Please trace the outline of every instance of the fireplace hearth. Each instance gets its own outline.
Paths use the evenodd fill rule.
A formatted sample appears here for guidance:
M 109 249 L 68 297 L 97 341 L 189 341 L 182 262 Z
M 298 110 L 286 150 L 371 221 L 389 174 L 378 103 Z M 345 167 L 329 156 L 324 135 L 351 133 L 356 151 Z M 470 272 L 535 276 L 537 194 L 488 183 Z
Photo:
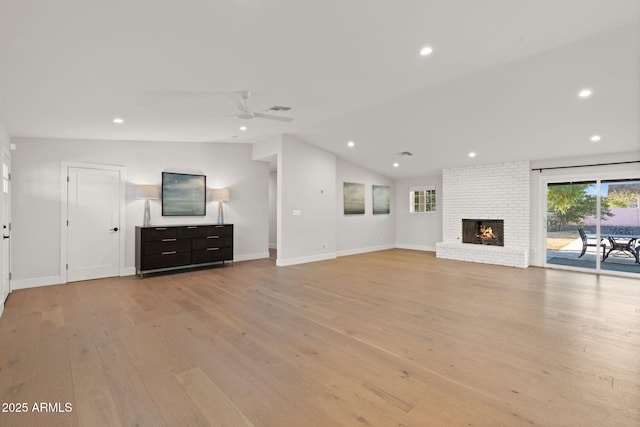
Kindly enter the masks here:
M 504 246 L 504 221 L 499 219 L 462 219 L 462 233 L 463 243 L 480 244 L 498 246 Z

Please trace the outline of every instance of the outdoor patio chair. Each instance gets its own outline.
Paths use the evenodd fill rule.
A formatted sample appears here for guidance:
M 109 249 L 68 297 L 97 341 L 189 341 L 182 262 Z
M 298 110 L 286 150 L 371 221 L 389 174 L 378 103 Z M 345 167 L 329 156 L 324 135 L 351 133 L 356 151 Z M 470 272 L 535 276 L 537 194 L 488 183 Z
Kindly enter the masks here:
M 597 247 L 597 242 L 591 243 L 588 242 L 589 239 L 586 234 L 583 228 L 578 228 L 578 230 L 580 237 L 582 241 L 582 248 L 581 253 L 578 258 L 582 257 L 585 254 L 588 247 Z M 605 245 L 601 244 L 602 250 L 603 260 L 605 257 Z M 595 238 L 592 239 L 595 240 Z

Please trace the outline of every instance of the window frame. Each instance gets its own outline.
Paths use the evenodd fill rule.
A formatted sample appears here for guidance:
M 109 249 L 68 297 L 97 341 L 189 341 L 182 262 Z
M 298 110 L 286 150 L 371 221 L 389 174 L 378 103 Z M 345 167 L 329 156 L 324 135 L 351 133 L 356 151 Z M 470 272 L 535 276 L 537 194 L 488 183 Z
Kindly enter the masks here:
M 409 192 L 409 213 L 433 213 L 437 212 L 437 194 L 435 185 L 428 185 L 426 186 L 422 186 L 410 187 Z

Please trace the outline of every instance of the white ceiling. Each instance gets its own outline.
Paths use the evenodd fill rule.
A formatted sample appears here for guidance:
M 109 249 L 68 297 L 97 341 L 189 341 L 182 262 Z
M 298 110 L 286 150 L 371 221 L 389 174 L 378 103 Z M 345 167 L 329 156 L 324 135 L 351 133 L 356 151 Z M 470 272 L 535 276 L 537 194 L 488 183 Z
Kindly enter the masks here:
M 59 138 L 181 141 L 252 142 L 279 133 L 290 133 L 373 170 L 395 178 L 421 176 L 448 167 L 505 161 L 528 160 L 619 152 L 639 152 L 640 1 L 636 0 L 415 0 L 390 1 L 358 0 L 172 0 L 0 0 L 0 118 L 12 136 Z M 222 117 L 236 110 L 229 92 L 247 89 L 253 92 L 249 104 L 257 112 L 275 105 L 291 106 L 292 123 Z M 578 90 L 590 86 L 595 94 L 587 100 L 577 99 Z M 419 57 L 418 52 L 426 43 L 435 49 L 430 57 Z M 599 144 L 588 141 L 592 134 L 603 135 Z M 111 123 L 116 115 L 126 119 L 122 126 Z M 400 158 L 396 153 L 407 150 L 416 154 Z M 353 150 L 345 147 L 348 140 L 357 142 Z M 479 153 L 474 160 L 467 157 L 469 150 Z M 249 127 L 245 133 L 237 129 L 243 124 Z

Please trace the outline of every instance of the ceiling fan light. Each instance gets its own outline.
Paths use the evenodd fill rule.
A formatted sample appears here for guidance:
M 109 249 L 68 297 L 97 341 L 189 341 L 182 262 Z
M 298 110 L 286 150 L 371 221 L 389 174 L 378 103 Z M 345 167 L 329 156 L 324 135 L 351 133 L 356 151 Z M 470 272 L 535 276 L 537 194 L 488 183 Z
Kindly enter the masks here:
M 591 96 L 592 95 L 592 91 L 588 88 L 584 88 L 586 89 L 581 90 L 578 95 L 581 98 L 587 98 Z
M 425 46 L 421 48 L 420 53 L 421 56 L 428 56 L 432 54 L 433 52 L 433 48 L 429 46 Z

